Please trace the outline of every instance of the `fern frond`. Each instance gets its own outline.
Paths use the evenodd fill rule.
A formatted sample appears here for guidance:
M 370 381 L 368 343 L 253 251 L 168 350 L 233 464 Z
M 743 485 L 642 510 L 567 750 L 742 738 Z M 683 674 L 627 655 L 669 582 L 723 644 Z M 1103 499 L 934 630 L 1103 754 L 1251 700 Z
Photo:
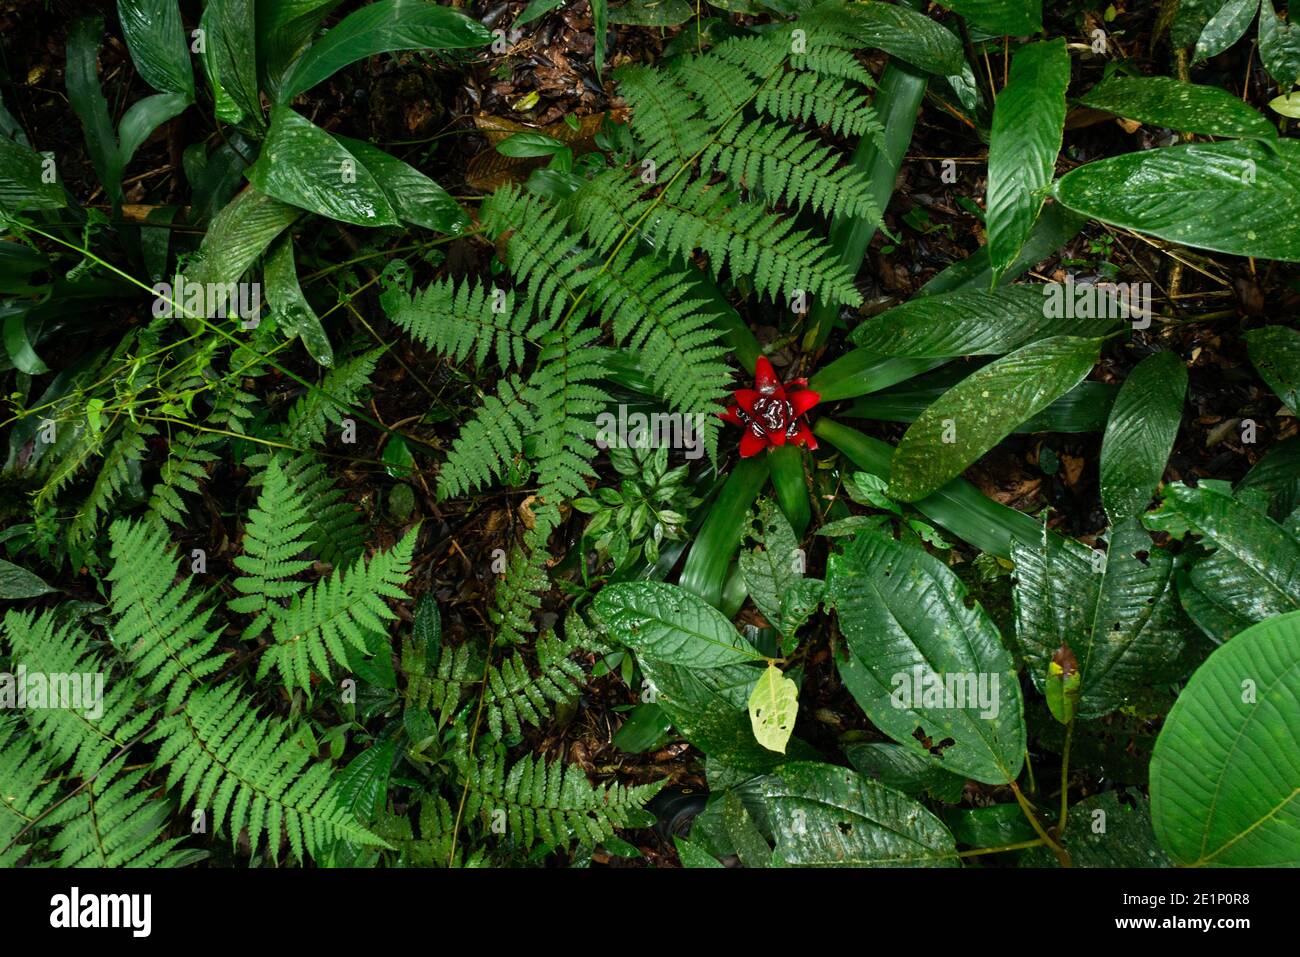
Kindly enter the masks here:
M 227 601 L 227 607 L 233 612 L 255 616 L 241 636 L 243 640 L 254 640 L 267 629 L 275 612 L 282 609 L 284 600 L 295 598 L 308 584 L 293 577 L 311 567 L 311 560 L 298 558 L 308 546 L 303 536 L 313 525 L 306 498 L 291 484 L 280 461 L 273 457 L 262 474 L 261 489 L 256 505 L 249 510 L 244 532 L 243 553 L 234 559 L 235 566 L 243 573 L 234 580 L 233 587 L 241 596 Z
M 382 818 L 375 830 L 397 853 L 397 865 L 404 867 L 442 867 L 447 865 L 452 849 L 456 814 L 448 801 L 440 795 L 427 795 L 420 801 L 417 820 L 418 836 L 407 814 L 389 814 Z
M 116 646 L 152 695 L 167 691 L 168 708 L 173 708 L 188 695 L 192 687 L 220 667 L 224 658 L 212 652 L 219 633 L 206 631 L 211 609 L 201 610 L 202 594 L 192 594 L 189 580 L 174 582 L 178 562 L 163 528 L 153 523 L 119 520 L 110 527 L 111 553 L 114 563 L 107 577 L 113 584 L 110 603 L 116 621 L 111 633 Z
M 57 865 L 61 867 L 133 868 L 150 867 L 181 868 L 207 857 L 206 852 L 180 847 L 185 837 L 163 838 L 173 809 L 168 801 L 152 797 L 143 770 L 119 774 L 126 759 L 123 755 L 49 815 L 48 825 L 60 829 L 50 842 L 50 850 L 57 855 Z
M 596 845 L 612 836 L 615 828 L 648 826 L 654 819 L 642 806 L 661 789 L 663 782 L 631 787 L 609 784 L 592 786 L 578 765 L 564 765 L 558 761 L 547 765 L 540 756 L 526 755 L 506 771 L 504 753 L 487 756 L 481 764 L 468 766 L 466 812 L 468 816 L 505 811 L 507 836 L 526 849 L 539 841 L 554 847 L 566 847 L 575 840 L 586 845 Z
M 538 438 L 534 465 L 539 485 L 538 498 L 552 507 L 587 491 L 586 478 L 596 476 L 590 462 L 595 455 L 596 417 L 608 400 L 607 394 L 590 383 L 602 377 L 605 351 L 593 345 L 601 333 L 598 327 L 571 332 L 567 329 L 551 333 L 543 342 L 536 369 L 528 384 L 528 397 L 536 418 Z
M 391 550 L 376 555 L 368 563 L 362 557 L 348 570 L 338 569 L 295 598 L 289 607 L 272 618 L 272 632 L 275 642 L 263 655 L 257 676 L 259 680 L 275 668 L 285 685 L 310 691 L 312 672 L 328 677 L 331 662 L 346 663 L 348 645 L 363 655 L 370 654 L 365 638 L 366 632 L 386 632 L 386 622 L 397 618 L 384 598 L 406 598 L 402 588 L 409 574 L 410 563 L 419 527 L 408 532 Z
M 30 830 L 55 802 L 58 788 L 50 761 L 30 731 L 22 727 L 16 718 L 0 719 L 0 868 L 14 868 L 30 850 L 30 843 L 37 836 Z M 29 844 L 17 843 L 27 829 Z
M 132 479 L 132 467 L 138 468 L 147 451 L 146 437 L 157 433 L 156 427 L 144 420 L 134 421 L 128 419 L 104 456 L 94 482 L 69 526 L 69 541 L 74 544 L 84 544 L 94 537 L 101 514 L 106 514 Z
M 341 423 L 348 413 L 348 409 L 359 404 L 363 393 L 366 389 L 382 350 L 377 348 L 359 353 L 339 363 L 326 373 L 319 388 L 311 389 L 296 401 L 288 413 L 284 436 L 285 443 L 301 449 L 323 443 L 328 427 Z
M 210 820 L 218 828 L 224 822 L 234 844 L 245 827 L 254 854 L 264 833 L 273 848 L 286 837 L 296 858 L 316 857 L 338 838 L 362 845 L 382 845 L 382 841 L 359 824 L 331 786 L 330 764 L 315 760 L 293 726 L 274 717 L 258 715 L 239 686 L 230 682 L 194 691 L 179 710 L 164 717 L 151 739 L 160 742 L 158 763 L 168 765 L 167 788 L 180 785 L 182 806 L 193 804 L 196 809 L 211 810 Z
M 704 167 L 717 169 L 740 188 L 762 191 L 770 200 L 783 200 L 790 205 L 811 208 L 826 215 L 848 215 L 879 218 L 880 213 L 871 197 L 869 181 L 860 173 L 848 167 L 839 167 L 836 154 L 808 135 L 768 121 L 746 121 L 738 117 L 724 125 L 714 142 L 704 152 L 701 162 Z
M 804 72 L 789 72 L 779 76 L 759 90 L 754 102 L 758 111 L 776 119 L 814 121 L 819 126 L 828 126 L 834 133 L 860 135 L 871 133 L 883 150 L 884 129 L 865 95 L 841 79 Z
M 408 707 L 437 712 L 439 728 L 445 726 L 465 695 L 467 689 L 481 680 L 482 672 L 468 642 L 453 649 L 443 649 L 434 665 L 430 666 L 424 657 L 424 652 L 415 650 L 406 639 L 402 648 L 401 667 L 406 677 L 405 699 Z
M 537 526 L 525 537 L 525 547 L 513 546 L 505 572 L 497 586 L 494 597 L 494 606 L 488 612 L 489 618 L 496 626 L 496 644 L 521 644 L 536 630 L 532 617 L 542 604 L 542 596 L 550 587 L 550 580 L 546 573 L 547 563 L 550 557 L 546 549 L 546 540 L 550 531 L 545 527 Z
M 707 145 L 712 134 L 712 123 L 698 115 L 702 102 L 689 96 L 673 77 L 663 71 L 641 66 L 624 66 L 616 72 L 620 92 L 632 111 L 631 131 L 643 147 L 643 155 L 654 161 L 661 176 L 674 172 L 689 162 Z
M 402 295 L 395 307 L 390 307 L 389 318 L 414 338 L 438 354 L 461 363 L 472 355 L 475 367 L 481 367 L 490 353 L 495 352 L 495 359 L 503 371 L 522 365 L 525 357 L 525 333 L 529 317 L 528 310 L 515 309 L 513 292 L 481 286 L 469 279 L 458 286 L 449 278 L 434 283 L 410 296 Z
M 488 689 L 484 701 L 490 730 L 499 739 L 503 739 L 506 728 L 515 736 L 523 734 L 523 724 L 539 727 L 552 710 L 552 703 L 559 704 L 575 700 L 585 682 L 585 675 L 580 666 L 569 657 L 576 649 L 576 641 L 563 640 L 548 632 L 539 638 L 536 645 L 537 659 L 537 675 L 533 674 L 520 651 L 488 669 Z
M 366 529 L 357 508 L 347 500 L 320 459 L 311 453 L 301 453 L 283 463 L 286 478 L 300 491 L 302 499 L 310 504 L 311 526 L 306 535 L 310 551 L 316 558 L 333 566 L 346 565 L 356 560 L 365 549 Z
M 3 635 L 12 652 L 15 670 L 20 666 L 25 670 L 27 702 L 26 720 L 47 753 L 61 764 L 70 763 L 71 773 L 82 778 L 99 771 L 114 754 L 126 748 L 145 727 L 154 713 L 150 707 L 137 708 L 135 684 L 129 680 L 110 680 L 100 657 L 92 651 L 89 641 L 74 625 L 56 626 L 53 614 L 9 611 L 3 619 Z M 38 692 L 44 700 L 37 702 Z
M 497 395 L 486 396 L 482 405 L 462 428 L 438 474 L 438 494 L 442 500 L 470 492 L 504 474 L 514 458 L 522 454 L 525 432 L 531 432 L 535 426 L 535 420 L 526 397 L 526 388 L 517 375 L 499 380 Z

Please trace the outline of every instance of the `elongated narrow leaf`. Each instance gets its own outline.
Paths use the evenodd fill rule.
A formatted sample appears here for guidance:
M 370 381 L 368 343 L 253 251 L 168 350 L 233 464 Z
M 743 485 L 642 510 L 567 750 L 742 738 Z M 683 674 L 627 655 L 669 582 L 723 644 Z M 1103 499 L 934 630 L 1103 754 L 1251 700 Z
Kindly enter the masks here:
M 1281 23 L 1274 8 L 1273 0 L 1262 0 L 1260 11 L 1258 34 L 1260 58 L 1271 76 L 1286 91 L 1300 80 L 1300 25 L 1293 23 Z
M 845 685 L 873 723 L 900 744 L 925 752 L 915 734 L 918 730 L 940 751 L 939 760 L 944 768 L 991 784 L 1016 780 L 1023 762 L 1025 742 L 1023 704 L 1013 662 L 990 618 L 977 603 L 967 607 L 965 588 L 952 572 L 929 554 L 876 533 L 863 532 L 842 553 L 830 556 L 827 588 L 847 644 L 848 657 L 835 660 Z
M 200 22 L 203 38 L 203 64 L 214 94 L 217 118 L 232 124 L 246 122 L 259 130 L 265 127 L 258 87 L 254 0 L 208 0 Z
M 1064 39 L 1037 42 L 1021 48 L 1013 58 L 1009 83 L 995 103 L 989 151 L 986 219 L 990 262 L 995 277 L 1010 268 L 1028 237 L 1044 201 L 1045 189 L 1052 181 L 1057 155 L 1061 148 L 1066 110 L 1065 92 L 1070 80 L 1070 62 Z
M 69 102 L 82 125 L 88 149 L 96 174 L 113 204 L 120 204 L 122 200 L 122 166 L 120 153 L 107 103 L 101 90 L 96 66 L 99 44 L 103 34 L 103 20 L 98 17 L 82 17 L 74 23 L 67 40 L 65 81 Z
M 142 78 L 159 93 L 183 94 L 189 103 L 195 100 L 195 85 L 178 0 L 118 0 L 117 7 L 123 34 L 133 61 Z
M 1234 497 L 1216 484 L 1203 481 L 1195 488 L 1176 482 L 1165 487 L 1161 507 L 1143 518 L 1148 527 L 1181 538 L 1189 531 L 1203 537 L 1203 545 L 1216 551 L 1196 563 L 1188 576 L 1197 593 L 1192 595 L 1195 604 L 1183 603 L 1210 637 L 1223 642 L 1244 625 L 1300 608 L 1300 540 L 1292 531 Z M 1210 617 L 1196 612 L 1207 611 L 1206 600 L 1219 610 Z
M 344 66 L 375 54 L 414 49 L 455 49 L 481 46 L 492 42 L 492 34 L 485 26 L 455 10 L 424 0 L 378 0 L 350 14 L 305 52 L 286 72 L 279 93 L 279 102 L 284 103 L 326 79 Z
M 1194 61 L 1200 61 L 1219 54 L 1234 44 L 1243 36 L 1253 20 L 1256 12 L 1259 8 L 1260 0 L 1226 0 L 1206 24 L 1197 40 L 1194 50 Z
M 300 210 L 267 196 L 253 187 L 248 187 L 215 216 L 200 246 L 200 259 L 191 269 L 188 277 L 200 282 L 237 282 L 247 269 L 300 214 Z
M 336 138 L 352 156 L 372 174 L 399 217 L 405 222 L 446 233 L 459 233 L 469 224 L 468 218 L 457 202 L 438 184 L 415 168 L 369 143 L 337 135 Z
M 1117 326 L 1120 302 L 1114 299 L 1114 309 L 1105 310 L 1114 318 L 1061 318 L 1052 307 L 1052 297 L 1067 287 L 1056 284 L 1039 285 L 1017 285 L 991 290 L 967 290 L 921 297 L 882 313 L 858 326 L 850 336 L 851 342 L 884 356 L 930 358 L 1004 354 L 1034 340 L 1053 335 L 1101 336 Z
M 993 35 L 1025 36 L 1043 30 L 1041 0 L 940 0 L 941 4 L 966 18 L 981 29 Z
M 1295 414 L 1300 414 L 1300 330 L 1283 326 L 1267 326 L 1248 332 L 1246 337 L 1250 359 L 1262 377 L 1287 407 Z
M 118 167 L 123 170 L 130 162 L 136 151 L 157 128 L 184 111 L 191 101 L 183 93 L 160 93 L 145 98 L 133 104 L 123 117 L 119 126 L 119 150 Z
M 1300 211 L 1300 144 L 1284 137 L 1267 145 L 1255 140 L 1173 146 L 1122 155 L 1081 166 L 1060 179 L 1054 187 L 1055 196 L 1067 206 L 1089 217 L 1183 244 L 1243 256 L 1300 261 L 1300 231 L 1294 227 Z
M 1134 692 L 1169 678 L 1188 642 L 1190 624 L 1183 615 L 1173 583 L 1174 561 L 1167 551 L 1156 548 L 1147 532 L 1132 518 L 1112 530 L 1108 551 L 1104 554 L 1067 538 L 1053 537 L 1038 545 L 1012 545 L 1015 574 L 1014 592 L 1017 636 L 1030 674 L 1040 691 L 1044 690 L 1049 661 L 1060 646 L 1068 645 L 1076 657 L 1081 681 L 1077 715 L 1082 719 L 1099 718 L 1123 706 Z
M 1175 353 L 1161 352 L 1146 358 L 1134 368 L 1118 394 L 1104 435 L 1100 459 L 1101 497 L 1111 524 L 1115 525 L 1145 510 L 1163 474 L 1178 431 L 1188 382 L 1186 367 Z
M 775 857 L 788 866 L 929 867 L 958 865 L 954 839 L 942 822 L 918 802 L 844 767 L 802 761 L 785 764 L 767 775 L 749 781 L 735 789 L 756 823 L 775 843 Z
M 930 406 L 908 430 L 895 451 L 890 474 L 890 490 L 893 497 L 910 502 L 923 498 L 954 478 L 1018 426 L 1080 383 L 1097 361 L 1101 340 L 1059 336 L 1032 343 L 979 369 Z
M 723 614 L 703 600 L 676 586 L 660 582 L 627 582 L 608 586 L 596 595 L 595 609 L 617 639 L 641 655 L 671 664 L 703 669 L 738 663 L 765 660 L 763 656 L 746 641 Z
M 275 3 L 261 3 L 257 5 L 256 44 L 258 52 L 260 79 L 275 101 L 285 71 L 309 43 L 315 30 L 342 0 L 281 0 Z
M 1162 846 L 1178 864 L 1198 866 L 1300 866 L 1300 616 L 1299 612 L 1270 619 L 1246 630 L 1218 650 L 1197 670 L 1169 713 L 1156 744 L 1150 771 L 1153 828 Z
M 883 3 L 853 3 L 841 8 L 830 7 L 838 28 L 847 30 L 866 47 L 879 49 L 920 69 L 939 76 L 961 75 L 967 66 L 961 42 L 953 32 L 929 17 L 906 6 Z
M 322 366 L 333 366 L 333 350 L 319 318 L 302 293 L 297 276 L 292 245 L 292 235 L 286 234 L 275 243 L 267 257 L 264 273 L 267 299 L 278 327 L 287 338 L 298 337 L 314 360 Z
M 1098 85 L 1079 98 L 1081 104 L 1127 118 L 1182 131 L 1222 137 L 1276 137 L 1276 128 L 1267 118 L 1232 94 L 1219 87 L 1187 83 L 1168 77 L 1128 77 L 1114 76 Z
M 52 158 L 47 158 L 23 145 L 0 135 L 0 209 L 12 213 L 33 209 L 52 209 L 66 206 L 66 197 L 57 177 L 57 171 Z
M 398 225 L 396 211 L 370 171 L 332 136 L 286 107 L 277 107 L 273 113 L 270 130 L 258 161 L 247 172 L 249 182 L 266 194 L 287 203 L 345 222 L 368 226 Z

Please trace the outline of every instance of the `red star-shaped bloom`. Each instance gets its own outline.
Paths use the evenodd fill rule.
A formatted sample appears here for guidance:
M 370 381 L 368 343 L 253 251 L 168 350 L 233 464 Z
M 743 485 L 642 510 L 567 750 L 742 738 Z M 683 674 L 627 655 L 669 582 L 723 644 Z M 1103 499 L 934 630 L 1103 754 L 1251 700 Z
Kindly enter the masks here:
M 800 378 L 783 385 L 777 377 L 769 360 L 761 355 L 756 362 L 755 389 L 739 389 L 734 392 L 735 404 L 719 417 L 744 429 L 740 444 L 740 455 L 745 458 L 755 455 L 768 446 L 782 446 L 788 442 L 811 449 L 817 448 L 817 442 L 804 418 L 805 414 L 820 401 L 820 394 L 806 388 L 807 380 Z

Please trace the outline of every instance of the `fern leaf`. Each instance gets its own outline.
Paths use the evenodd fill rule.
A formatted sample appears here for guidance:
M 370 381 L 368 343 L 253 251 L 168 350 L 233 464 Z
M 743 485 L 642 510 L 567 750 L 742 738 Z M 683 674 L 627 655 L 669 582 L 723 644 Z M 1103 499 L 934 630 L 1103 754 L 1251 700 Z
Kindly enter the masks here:
M 300 687 L 310 692 L 312 672 L 328 677 L 331 662 L 346 663 L 348 645 L 365 655 L 371 653 L 364 638 L 367 632 L 385 633 L 388 622 L 397 617 L 384 598 L 405 598 L 402 588 L 409 574 L 411 559 L 419 527 L 413 529 L 388 551 L 374 556 L 368 563 L 362 557 L 348 570 L 338 569 L 295 598 L 290 606 L 272 619 L 272 632 L 275 642 L 263 656 L 257 677 L 261 679 L 274 668 L 288 687 Z
M 0 719 L 0 867 L 9 868 L 17 866 L 30 849 L 29 845 L 36 836 L 31 829 L 53 804 L 57 794 L 57 788 L 47 756 L 40 748 L 34 736 L 14 718 Z M 29 844 L 18 843 L 25 831 L 29 834 Z
M 642 806 L 662 787 L 663 782 L 631 787 L 607 784 L 593 786 L 579 767 L 555 762 L 548 765 L 538 756 L 526 755 L 506 771 L 504 754 L 498 753 L 468 768 L 466 814 L 472 817 L 482 812 L 505 811 L 507 835 L 524 847 L 531 847 L 539 841 L 553 847 L 566 847 L 575 840 L 585 845 L 596 845 L 612 836 L 615 828 L 648 826 L 654 819 Z
M 110 604 L 116 620 L 112 633 L 116 646 L 152 695 L 166 690 L 169 709 L 176 706 L 196 684 L 222 666 L 223 658 L 212 653 L 218 634 L 206 630 L 212 609 L 201 610 L 202 594 L 191 594 L 190 582 L 183 578 L 175 584 L 176 558 L 164 531 L 157 524 L 119 520 L 110 527 L 111 553 L 114 563 L 107 577 L 113 583 Z
M 586 479 L 596 475 L 589 461 L 595 456 L 596 417 L 609 399 L 604 392 L 589 383 L 602 377 L 604 351 L 593 346 L 601 331 L 596 328 L 571 332 L 567 329 L 549 334 L 543 343 L 536 370 L 528 383 L 528 397 L 536 415 L 537 447 L 535 466 L 539 487 L 538 496 L 546 504 L 556 506 L 587 491 Z
M 533 674 L 519 651 L 488 669 L 488 688 L 485 698 L 489 727 L 496 738 L 503 739 L 506 728 L 515 736 L 522 735 L 524 723 L 538 728 L 552 710 L 552 705 L 572 701 L 578 696 L 585 681 L 584 671 L 569 657 L 576 648 L 576 642 L 559 639 L 552 632 L 541 636 L 537 642 L 537 675 Z
M 396 307 L 389 307 L 389 318 L 414 338 L 438 354 L 461 363 L 472 355 L 475 367 L 481 367 L 489 354 L 495 351 L 495 358 L 503 371 L 522 364 L 525 357 L 525 332 L 529 316 L 527 309 L 516 310 L 513 293 L 497 288 L 487 289 L 472 281 L 462 282 L 458 287 L 453 279 L 443 279 L 410 296 L 401 296 Z
M 471 492 L 503 474 L 517 455 L 522 455 L 525 431 L 534 429 L 534 417 L 525 396 L 525 387 L 516 375 L 499 381 L 497 395 L 486 397 L 482 406 L 462 428 L 439 472 L 438 479 L 438 495 L 444 499 Z
M 144 458 L 147 450 L 146 438 L 156 433 L 156 428 L 149 422 L 128 420 L 104 457 L 93 484 L 69 526 L 69 541 L 75 544 L 83 544 L 92 538 L 98 526 L 99 516 L 108 512 L 125 487 L 131 482 L 133 468 L 138 471 L 140 461 Z
M 288 414 L 284 437 L 287 444 L 299 448 L 314 446 L 323 442 L 328 428 L 332 425 L 338 425 L 348 414 L 349 409 L 359 404 L 362 395 L 367 387 L 382 349 L 374 349 L 360 353 L 341 362 L 326 373 L 319 388 L 312 388 L 295 402 Z
M 305 533 L 313 526 L 307 501 L 290 483 L 280 462 L 273 457 L 262 475 L 261 489 L 256 505 L 249 510 L 244 532 L 243 553 L 234 559 L 235 566 L 243 573 L 232 584 L 241 597 L 229 600 L 226 606 L 233 612 L 255 616 L 242 635 L 243 640 L 254 640 L 267 629 L 275 612 L 281 609 L 283 600 L 295 598 L 307 584 L 292 577 L 311 567 L 311 560 L 297 558 L 306 548 Z
M 181 787 L 181 804 L 212 811 L 209 819 L 218 827 L 225 823 L 233 843 L 245 827 L 254 854 L 264 833 L 273 848 L 286 837 L 295 858 L 316 857 L 334 841 L 341 839 L 364 845 L 383 845 L 382 841 L 359 824 L 331 786 L 330 765 L 313 760 L 312 752 L 299 741 L 294 727 L 278 719 L 258 715 L 237 684 L 229 682 L 195 691 L 178 711 L 161 720 L 152 739 L 160 742 L 158 763 L 168 765 L 167 787 Z

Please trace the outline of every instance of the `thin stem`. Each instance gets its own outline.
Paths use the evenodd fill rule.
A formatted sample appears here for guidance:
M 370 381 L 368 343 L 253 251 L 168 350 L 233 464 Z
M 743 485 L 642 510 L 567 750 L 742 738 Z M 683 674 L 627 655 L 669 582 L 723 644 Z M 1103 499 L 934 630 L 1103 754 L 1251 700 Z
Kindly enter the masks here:
M 1056 832 L 1058 839 L 1063 838 L 1066 827 L 1068 808 L 1068 780 L 1070 751 L 1075 723 L 1075 719 L 1073 715 L 1067 725 L 1066 734 L 1062 759 L 1060 815 Z
M 1043 845 L 1044 841 L 1040 838 L 1009 844 L 957 852 L 959 857 L 972 857 L 996 853 L 1008 852 L 1030 848 Z
M 1035 831 L 1057 858 L 1062 867 L 1072 867 L 1071 861 L 1067 852 L 1055 841 L 1048 834 L 1039 821 L 1035 811 L 1021 791 L 1016 782 L 1012 781 L 1010 786 L 1024 814 Z

